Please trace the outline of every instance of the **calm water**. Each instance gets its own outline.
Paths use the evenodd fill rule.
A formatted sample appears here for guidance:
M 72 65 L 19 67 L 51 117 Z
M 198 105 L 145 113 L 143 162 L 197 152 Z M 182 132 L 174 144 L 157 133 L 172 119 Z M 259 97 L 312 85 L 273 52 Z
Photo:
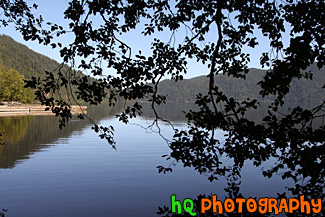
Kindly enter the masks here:
M 117 111 L 101 109 L 100 111 L 89 111 L 96 122 L 105 125 L 113 125 L 115 129 L 115 138 L 117 142 L 117 151 L 113 150 L 105 141 L 99 139 L 91 129 L 91 125 L 86 121 L 71 121 L 68 127 L 62 130 L 58 130 L 58 121 L 53 117 L 24 117 L 4 118 L 0 119 L 0 129 L 6 133 L 4 138 L 6 145 L 0 147 L 0 209 L 8 209 L 7 217 L 21 217 L 25 216 L 38 217 L 55 217 L 60 216 L 75 217 L 101 216 L 144 217 L 157 216 L 158 206 L 170 205 L 170 195 L 177 194 L 177 199 L 194 198 L 199 194 L 216 194 L 221 198 L 225 197 L 224 187 L 226 187 L 225 180 L 210 183 L 205 176 L 200 175 L 191 168 L 183 168 L 181 164 L 177 165 L 172 173 L 166 174 L 158 174 L 156 167 L 160 165 L 168 166 L 168 164 L 161 155 L 170 153 L 168 147 L 162 138 L 157 133 L 149 133 L 138 126 L 121 124 L 112 117 Z M 260 197 L 275 196 L 277 192 L 285 192 L 285 184 L 280 177 L 265 179 L 261 174 L 261 169 L 246 165 L 243 174 L 241 189 L 245 196 L 256 196 Z M 150 123 L 150 113 L 146 116 L 135 120 L 132 122 L 144 126 Z M 177 126 L 181 127 L 185 126 L 180 115 L 178 116 L 171 112 Z M 168 126 L 162 125 L 164 135 L 170 138 L 172 131 Z M 218 136 L 223 137 L 221 130 Z

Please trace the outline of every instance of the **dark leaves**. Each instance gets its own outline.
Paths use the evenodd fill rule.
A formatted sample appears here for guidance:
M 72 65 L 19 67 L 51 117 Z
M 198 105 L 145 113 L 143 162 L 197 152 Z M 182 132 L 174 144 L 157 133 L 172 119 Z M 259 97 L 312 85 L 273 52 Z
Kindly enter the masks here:
M 96 105 L 107 98 L 111 107 L 120 99 L 132 102 L 117 117 L 121 122 L 128 123 L 129 119 L 141 115 L 141 107 L 136 101 L 145 99 L 151 102 L 152 108 L 166 102 L 166 97 L 158 94 L 159 82 L 167 76 L 178 83 L 188 71 L 188 58 L 206 66 L 209 82 L 207 94 L 197 94 L 196 103 L 200 109 L 187 112 L 188 126 L 186 130 L 176 131 L 169 145 L 171 149 L 170 158 L 182 163 L 184 167 L 192 167 L 200 173 L 208 175 L 210 182 L 221 176 L 229 178 L 238 178 L 245 162 L 252 161 L 256 167 L 274 157 L 277 161 L 272 168 L 264 171 L 263 175 L 268 177 L 281 172 L 283 179 L 291 179 L 297 182 L 302 179 L 308 180 L 306 185 L 297 185 L 291 192 L 300 193 L 323 195 L 324 181 L 320 177 L 324 177 L 324 137 L 325 133 L 324 122 L 318 127 L 313 126 L 315 121 L 324 119 L 325 98 L 319 99 L 320 104 L 313 108 L 303 109 L 299 107 L 293 108 L 285 114 L 279 112 L 285 103 L 285 97 L 290 91 L 292 82 L 296 79 L 313 79 L 313 71 L 305 70 L 316 62 L 318 69 L 324 66 L 324 2 L 320 0 L 310 1 L 235 1 L 177 1 L 174 5 L 169 1 L 80 1 L 72 0 L 64 14 L 69 23 L 68 29 L 49 22 L 47 29 L 42 26 L 43 21 L 41 17 L 35 17 L 25 1 L 1 1 L 0 7 L 4 10 L 4 17 L 0 22 L 5 26 L 13 22 L 26 40 L 37 40 L 41 43 L 55 48 L 60 46 L 60 54 L 65 63 L 71 63 L 71 68 L 57 73 L 47 72 L 43 79 L 34 78 L 25 85 L 34 88 L 38 100 L 62 118 L 59 126 L 64 126 L 71 116 L 69 104 L 53 96 L 59 93 L 60 88 L 70 89 L 69 94 L 79 99 Z M 220 74 L 238 79 L 246 79 L 251 54 L 244 52 L 246 47 L 255 48 L 263 39 L 269 43 L 271 50 L 265 50 L 260 59 L 261 66 L 269 69 L 259 83 L 259 98 L 239 101 L 225 92 L 215 85 L 214 78 Z M 122 38 L 136 28 L 141 28 L 141 39 L 151 45 L 150 52 L 146 55 L 133 50 Z M 259 103 L 262 99 L 269 100 L 269 105 L 261 123 L 256 123 L 246 118 L 246 114 L 260 108 Z M 113 129 L 94 125 L 93 130 L 99 133 L 99 137 L 107 140 L 114 148 Z M 53 42 L 54 37 L 59 40 L 69 31 L 75 36 L 68 46 Z M 224 141 L 218 141 L 215 137 L 215 129 L 220 129 L 227 133 Z M 288 46 L 284 47 L 285 22 L 290 28 L 290 38 Z M 233 164 L 225 166 L 221 160 L 221 156 L 233 159 Z M 161 31 L 171 35 L 167 40 L 158 37 Z M 108 75 L 104 76 L 106 68 L 116 72 L 117 76 Z M 92 74 L 88 76 L 71 69 L 76 68 L 84 70 Z M 237 184 L 228 186 L 234 194 L 238 194 Z M 165 168 L 160 166 L 157 171 L 165 173 L 171 171 L 170 167 Z M 260 30 L 264 38 L 255 37 L 256 30 Z M 80 58 L 80 64 L 75 66 L 76 58 Z M 101 76 L 97 80 L 91 76 Z M 98 24 L 93 25 L 94 18 Z

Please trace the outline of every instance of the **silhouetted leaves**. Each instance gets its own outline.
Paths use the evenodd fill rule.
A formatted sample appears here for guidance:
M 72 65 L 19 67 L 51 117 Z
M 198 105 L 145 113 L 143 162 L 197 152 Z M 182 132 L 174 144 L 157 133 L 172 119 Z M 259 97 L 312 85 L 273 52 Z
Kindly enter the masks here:
M 3 210 L 0 212 L 0 217 L 5 217 L 5 213 L 9 210 L 5 209 L 1 209 Z
M 313 79 L 313 72 L 305 70 L 315 62 L 319 70 L 323 67 L 325 60 L 324 39 L 325 3 L 321 0 L 295 1 L 264 1 L 256 0 L 240 1 L 236 0 L 224 1 L 196 1 L 180 0 L 175 2 L 150 0 L 144 1 L 70 1 L 64 15 L 69 24 L 67 29 L 50 22 L 45 28 L 41 17 L 35 17 L 32 12 L 33 8 L 20 0 L 7 0 L 1 2 L 0 6 L 4 12 L 5 18 L 0 21 L 4 26 L 13 21 L 26 40 L 37 40 L 41 43 L 55 47 L 54 37 L 58 40 L 69 31 L 75 38 L 69 45 L 60 49 L 60 53 L 65 63 L 70 63 L 72 68 L 56 75 L 49 71 L 44 78 L 31 80 L 27 85 L 36 88 L 36 97 L 63 119 L 62 125 L 70 118 L 69 103 L 54 99 L 51 94 L 56 92 L 62 87 L 74 87 L 78 90 L 68 93 L 92 104 L 100 103 L 106 96 L 111 107 L 121 99 L 133 102 L 145 99 L 149 100 L 156 116 L 154 123 L 161 119 L 155 109 L 155 105 L 163 104 L 167 99 L 158 93 L 160 81 L 167 75 L 176 81 L 182 80 L 188 69 L 187 59 L 192 59 L 208 67 L 208 93 L 198 93 L 196 103 L 199 107 L 199 111 L 191 111 L 186 114 L 188 121 L 188 130 L 175 130 L 174 139 L 168 143 L 171 149 L 170 157 L 188 167 L 192 167 L 200 173 L 208 174 L 210 180 L 226 177 L 240 176 L 241 169 L 246 161 L 252 161 L 256 167 L 272 158 L 276 159 L 275 165 L 262 173 L 268 177 L 281 172 L 283 179 L 293 179 L 298 185 L 290 191 L 294 194 L 303 194 L 324 197 L 325 155 L 324 151 L 325 131 L 324 122 L 319 126 L 314 125 L 315 120 L 323 120 L 325 116 L 325 98 L 320 99 L 320 104 L 311 109 L 293 108 L 286 113 L 278 113 L 284 104 L 286 96 L 294 79 Z M 265 50 L 260 59 L 261 65 L 268 68 L 259 84 L 260 88 L 259 93 L 262 98 L 270 96 L 272 100 L 269 104 L 267 113 L 261 124 L 246 119 L 245 114 L 259 109 L 259 98 L 240 101 L 223 92 L 215 83 L 215 77 L 222 74 L 238 79 L 247 79 L 250 54 L 244 51 L 246 47 L 255 48 L 262 40 L 268 42 L 271 50 Z M 151 51 L 148 55 L 135 54 L 130 46 L 123 41 L 123 36 L 138 28 L 142 30 L 143 40 L 149 40 L 152 34 Z M 141 109 L 136 103 L 126 108 L 117 118 L 126 123 L 141 113 Z M 117 76 L 109 75 L 96 80 L 87 75 L 75 72 L 76 68 L 82 70 L 90 70 L 91 75 L 103 75 L 103 67 L 116 72 Z M 95 125 L 93 129 L 112 144 L 112 129 Z M 225 141 L 220 141 L 215 138 L 215 130 L 218 128 L 226 132 Z M 170 39 L 165 43 L 156 33 L 162 31 L 171 33 Z M 233 159 L 233 164 L 225 166 L 220 160 L 222 156 Z M 289 31 L 289 44 L 286 48 L 282 39 L 285 31 Z M 258 29 L 265 38 L 257 38 L 255 34 Z M 183 28 L 188 32 L 184 34 L 176 33 Z M 160 172 L 169 171 L 162 167 L 158 167 Z M 75 59 L 80 59 L 81 64 L 77 65 Z M 176 40 L 176 34 L 182 38 Z M 300 186 L 302 180 L 308 180 Z M 91 22 L 96 19 L 96 26 Z M 105 65 L 98 64 L 104 60 Z

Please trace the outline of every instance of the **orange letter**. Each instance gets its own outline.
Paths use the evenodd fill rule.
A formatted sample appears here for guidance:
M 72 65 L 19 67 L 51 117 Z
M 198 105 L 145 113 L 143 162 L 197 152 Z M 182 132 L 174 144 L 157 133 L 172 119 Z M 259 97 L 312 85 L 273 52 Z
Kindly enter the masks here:
M 213 212 L 216 213 L 217 211 L 217 207 L 218 205 L 219 214 L 222 214 L 223 212 L 223 207 L 221 201 L 217 201 L 216 199 L 216 195 L 215 195 L 212 197 L 213 201 Z
M 265 214 L 267 211 L 268 198 L 260 198 L 258 201 L 260 208 L 259 206 L 259 211 L 261 214 Z
M 224 205 L 225 211 L 229 213 L 233 212 L 235 208 L 235 204 L 234 204 L 233 200 L 228 198 L 228 200 L 227 198 L 224 202 Z
M 287 200 L 284 198 L 282 198 L 280 202 L 279 208 L 279 212 L 283 212 L 283 208 L 287 214 L 288 211 L 288 209 Z
M 304 195 L 302 195 L 301 197 L 300 195 L 300 200 L 301 212 L 304 213 L 305 211 L 305 205 L 307 209 L 306 214 L 310 214 L 310 206 L 309 202 L 304 200 Z
M 201 212 L 204 213 L 205 213 L 205 211 L 210 209 L 211 207 L 211 200 L 210 200 L 206 198 L 202 198 L 201 201 Z M 208 204 L 208 206 L 205 206 L 206 201 Z
M 246 203 L 247 210 L 252 213 L 253 211 L 254 213 L 257 209 L 257 204 L 255 200 L 256 199 L 250 198 L 249 198 Z
M 242 206 L 243 204 L 246 200 L 242 198 L 236 198 L 236 202 L 238 205 L 238 213 L 242 213 Z
M 268 212 L 271 213 L 272 213 L 272 208 L 274 208 L 274 211 L 275 215 L 278 215 L 279 213 L 277 206 L 277 199 L 273 198 L 271 198 L 269 199 L 268 208 Z
M 321 199 L 317 199 L 317 203 L 316 205 L 314 198 L 313 200 L 312 198 L 311 203 L 313 207 L 312 209 L 314 213 L 319 213 L 321 211 L 322 205 Z M 319 209 L 316 209 L 317 208 Z
M 289 213 L 293 213 L 293 211 L 298 209 L 299 207 L 299 201 L 298 200 L 294 198 L 290 198 L 289 201 Z M 297 203 L 295 204 L 297 205 L 293 207 L 293 202 Z

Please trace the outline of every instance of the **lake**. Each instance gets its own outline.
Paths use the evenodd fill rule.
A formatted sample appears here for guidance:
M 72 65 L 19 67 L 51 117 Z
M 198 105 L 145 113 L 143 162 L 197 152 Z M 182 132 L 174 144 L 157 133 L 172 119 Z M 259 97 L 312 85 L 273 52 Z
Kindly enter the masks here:
M 170 153 L 169 148 L 166 143 L 157 133 L 148 132 L 137 125 L 146 126 L 152 122 L 152 117 L 149 113 L 132 121 L 132 124 L 125 125 L 117 121 L 114 117 L 118 110 L 110 110 L 106 108 L 89 108 L 88 112 L 95 122 L 104 125 L 113 125 L 115 129 L 115 139 L 117 143 L 117 150 L 112 149 L 104 140 L 100 140 L 97 134 L 92 131 L 89 121 L 72 120 L 64 130 L 59 130 L 57 118 L 50 116 L 29 116 L 0 118 L 0 128 L 4 133 L 4 140 L 6 144 L 0 147 L 0 209 L 8 209 L 6 217 L 21 217 L 25 216 L 38 217 L 55 217 L 59 216 L 76 217 L 88 217 L 115 216 L 128 217 L 157 216 L 158 207 L 170 206 L 170 196 L 176 193 L 178 201 L 187 198 L 195 198 L 200 194 L 217 194 L 219 198 L 224 199 L 226 183 L 224 179 L 212 182 L 208 181 L 207 176 L 201 175 L 192 168 L 184 168 L 180 163 L 173 167 L 174 172 L 166 174 L 158 173 L 157 166 L 161 165 L 168 166 L 169 162 L 160 156 Z M 264 178 L 261 173 L 261 168 L 256 168 L 248 163 L 243 169 L 241 191 L 246 197 L 275 197 L 277 193 L 285 191 L 285 186 L 292 184 L 276 176 L 270 179 Z M 188 109 L 188 104 L 167 105 L 164 115 L 171 119 L 178 128 L 187 127 L 181 112 L 174 112 Z M 172 130 L 167 124 L 161 124 L 162 132 L 166 137 L 171 138 Z M 218 137 L 222 137 L 224 132 L 218 131 Z

